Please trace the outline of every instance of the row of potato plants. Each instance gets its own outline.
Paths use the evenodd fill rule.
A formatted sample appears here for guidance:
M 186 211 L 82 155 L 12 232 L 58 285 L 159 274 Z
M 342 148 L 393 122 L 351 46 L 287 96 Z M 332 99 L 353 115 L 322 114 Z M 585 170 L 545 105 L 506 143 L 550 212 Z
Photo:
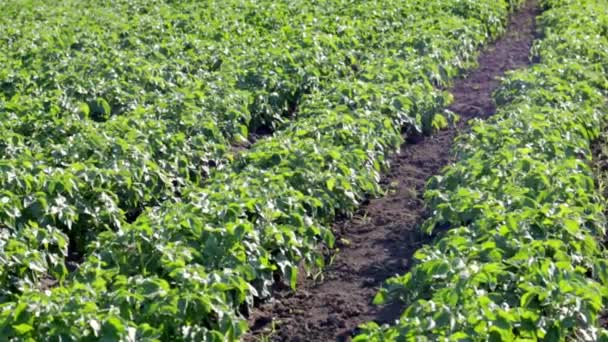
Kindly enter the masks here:
M 606 232 L 605 201 L 597 190 L 591 166 L 591 142 L 597 138 L 606 120 L 607 107 L 605 97 L 608 86 L 608 16 L 605 0 L 542 0 L 541 4 L 546 12 L 537 18 L 542 38 L 536 42 L 531 55 L 540 62 L 529 69 L 510 73 L 495 94 L 499 114 L 486 122 L 478 121 L 471 126 L 471 132 L 460 136 L 455 147 L 458 161 L 429 182 L 425 196 L 433 213 L 422 227 L 428 234 L 446 225 L 452 228 L 438 237 L 433 244 L 425 246 L 415 253 L 415 266 L 407 273 L 390 279 L 375 298 L 376 303 L 400 302 L 406 309 L 398 321 L 391 325 L 365 324 L 356 341 L 538 341 L 607 341 L 608 333 L 601 325 L 600 317 L 608 302 L 608 257 L 602 244 Z
M 370 0 L 353 7 L 339 0 L 321 2 L 299 1 L 192 1 L 178 2 L 127 0 L 100 2 L 65 1 L 58 3 L 31 0 L 2 2 L 0 24 L 0 201 L 0 246 L 4 263 L 0 277 L 0 303 L 25 289 L 38 286 L 41 278 L 49 277 L 61 282 L 69 275 L 64 260 L 82 256 L 101 231 L 120 231 L 146 208 L 179 202 L 188 189 L 202 186 L 213 171 L 231 172 L 228 166 L 235 158 L 228 145 L 244 139 L 249 130 L 264 124 L 282 130 L 290 125 L 285 116 L 297 109 L 300 120 L 343 104 L 335 113 L 357 107 L 379 109 L 399 117 L 397 124 L 428 132 L 433 115 L 446 101 L 445 95 L 432 90 L 432 85 L 446 85 L 450 78 L 474 64 L 473 55 L 480 44 L 501 31 L 506 6 L 494 7 L 468 0 L 450 3 L 435 1 L 384 2 L 379 6 Z M 436 17 L 426 18 L 421 13 L 438 13 Z
M 45 273 L 61 281 L 68 274 L 63 262 L 69 250 L 80 256 L 101 231 L 116 230 L 133 220 L 145 208 L 180 200 L 184 188 L 201 185 L 213 169 L 224 169 L 233 158 L 227 145 L 244 137 L 250 127 L 278 123 L 295 100 L 298 106 L 329 108 L 331 94 L 341 93 L 339 100 L 355 98 L 348 83 L 353 79 L 373 80 L 394 67 L 413 71 L 390 73 L 395 79 L 445 84 L 448 78 L 472 63 L 469 57 L 485 38 L 484 33 L 496 34 L 501 20 L 491 10 L 466 2 L 450 8 L 438 2 L 411 1 L 406 7 L 385 3 L 380 10 L 368 2 L 345 8 L 337 1 L 318 5 L 303 1 L 268 2 L 267 6 L 254 1 L 164 3 L 160 1 L 116 1 L 109 3 L 69 1 L 56 5 L 33 0 L 4 2 L 0 62 L 0 149 L 1 223 L 8 228 L 2 236 L 8 257 L 2 283 L 6 296 L 25 287 L 36 286 Z M 454 50 L 445 50 L 432 37 L 458 25 L 472 28 L 453 31 L 451 39 L 464 41 Z M 433 116 L 437 95 L 424 95 L 431 84 L 422 84 L 416 96 L 428 96 L 429 101 L 420 101 L 418 115 Z M 424 19 L 419 13 L 448 10 L 457 13 L 471 12 L 470 17 L 454 16 L 451 23 Z M 370 95 L 359 99 L 380 106 L 387 98 Z M 299 110 L 302 118 L 313 110 Z M 416 121 L 415 117 L 402 116 L 404 121 Z M 486 24 L 474 18 L 488 16 Z M 41 240 L 45 251 L 38 251 Z M 395 57 L 399 62 L 383 60 Z M 103 121 L 92 116 L 104 115 Z
M 240 314 L 252 306 L 254 298 L 268 297 L 272 284 L 279 279 L 294 288 L 299 264 L 303 261 L 308 269 L 324 266 L 317 249 L 319 244 L 334 245 L 329 223 L 337 215 L 350 213 L 365 196 L 379 193 L 379 173 L 387 164 L 386 157 L 400 145 L 402 128 L 423 131 L 449 101 L 449 95 L 434 89 L 433 85 L 444 85 L 462 70 L 474 66 L 477 48 L 503 32 L 511 6 L 507 1 L 420 1 L 321 2 L 301 7 L 322 12 L 310 18 L 311 22 L 324 21 L 327 30 L 336 30 L 341 39 L 329 42 L 350 48 L 346 62 L 351 72 L 331 81 L 331 87 L 310 90 L 299 104 L 298 120 L 286 124 L 270 138 L 261 140 L 221 169 L 212 170 L 203 185 L 188 184 L 181 189 L 180 199 L 149 208 L 132 223 L 122 223 L 113 229 L 98 233 L 90 244 L 87 256 L 76 271 L 70 274 L 55 272 L 48 262 L 66 242 L 47 238 L 51 230 L 31 222 L 0 236 L 0 280 L 3 284 L 0 308 L 0 337 L 38 340 L 48 338 L 83 340 L 100 338 L 130 340 L 200 340 L 219 341 L 237 339 L 247 328 Z M 59 285 L 45 290 L 13 279 L 39 279 L 46 272 L 59 280 Z M 326 6 L 340 13 L 339 17 L 322 13 Z

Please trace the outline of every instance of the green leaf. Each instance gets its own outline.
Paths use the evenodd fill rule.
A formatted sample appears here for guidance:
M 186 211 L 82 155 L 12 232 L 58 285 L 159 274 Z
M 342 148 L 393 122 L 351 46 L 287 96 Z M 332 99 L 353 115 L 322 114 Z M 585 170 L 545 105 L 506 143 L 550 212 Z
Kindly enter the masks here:
M 33 330 L 33 327 L 30 325 L 25 323 L 21 323 L 23 324 L 13 325 L 12 327 L 18 335 L 23 335 Z
M 327 188 L 331 191 L 333 191 L 334 187 L 336 183 L 336 179 L 335 178 L 331 178 L 326 181 Z

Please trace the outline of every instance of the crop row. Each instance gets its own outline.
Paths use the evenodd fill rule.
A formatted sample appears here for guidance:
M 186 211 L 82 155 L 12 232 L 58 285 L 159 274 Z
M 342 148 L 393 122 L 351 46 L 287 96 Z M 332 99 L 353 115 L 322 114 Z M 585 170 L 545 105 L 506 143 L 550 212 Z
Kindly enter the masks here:
M 380 9 L 369 3 L 345 7 L 338 1 L 316 4 L 305 1 L 259 2 L 226 1 L 208 2 L 116 1 L 106 4 L 72 1 L 52 5 L 35 0 L 3 2 L 0 47 L 0 188 L 0 226 L 5 227 L 2 246 L 7 250 L 6 270 L 0 277 L 4 296 L 28 287 L 36 286 L 42 276 L 61 281 L 67 276 L 65 257 L 79 258 L 102 231 L 117 230 L 134 220 L 145 208 L 178 202 L 187 188 L 198 188 L 216 169 L 223 173 L 233 159 L 228 143 L 243 140 L 249 130 L 263 125 L 286 129 L 285 118 L 297 110 L 300 119 L 334 108 L 339 102 L 348 108 L 357 107 L 395 113 L 395 123 L 419 130 L 430 126 L 431 118 L 444 102 L 446 96 L 433 90 L 431 84 L 443 84 L 462 69 L 472 65 L 475 48 L 500 31 L 505 10 L 465 1 L 450 7 L 438 2 L 410 1 L 407 5 L 385 4 Z M 431 11 L 445 15 L 427 20 L 421 14 Z M 436 37 L 443 32 L 451 32 L 449 37 Z
M 299 263 L 304 261 L 308 268 L 322 267 L 323 260 L 315 250 L 320 242 L 332 246 L 333 236 L 327 226 L 337 213 L 350 213 L 365 196 L 378 193 L 379 172 L 387 165 L 386 157 L 401 144 L 401 129 L 429 131 L 434 116 L 449 102 L 449 95 L 433 89 L 433 84 L 445 84 L 463 69 L 473 66 L 477 48 L 503 31 L 510 5 L 505 1 L 437 1 L 365 1 L 356 3 L 322 2 L 300 7 L 318 11 L 325 9 L 340 12 L 340 17 L 322 12 L 308 18 L 342 38 L 329 42 L 339 49 L 349 49 L 344 62 L 350 72 L 327 83 L 327 88 L 310 89 L 298 105 L 298 120 L 286 124 L 270 138 L 261 140 L 221 169 L 212 170 L 203 185 L 187 184 L 181 190 L 180 199 L 149 208 L 132 223 L 124 222 L 91 238 L 90 252 L 77 270 L 68 276 L 65 272 L 55 272 L 48 261 L 58 257 L 57 249 L 65 248 L 65 241 L 46 237 L 55 231 L 29 222 L 0 236 L 0 279 L 4 291 L 0 308 L 0 336 L 37 340 L 52 337 L 71 340 L 103 338 L 131 340 L 140 339 L 224 340 L 238 338 L 247 327 L 238 314 L 251 306 L 254 298 L 266 297 L 277 276 L 294 287 Z M 40 289 L 34 281 L 47 272 L 60 282 L 57 287 Z M 275 13 L 256 20 L 267 20 L 277 17 Z M 270 23 L 255 22 L 262 30 Z M 33 279 L 31 286 L 18 279 Z M 294 27 L 282 27 L 282 31 L 290 32 Z M 284 16 L 276 6 L 269 7 Z M 13 203 L 8 196 L 7 209 Z
M 608 17 L 603 0 L 543 0 L 542 5 L 546 11 L 538 19 L 542 39 L 536 42 L 532 53 L 540 62 L 529 69 L 511 73 L 494 95 L 499 108 L 498 114 L 487 122 L 477 121 L 472 125 L 471 132 L 459 137 L 456 147 L 458 162 L 430 181 L 425 195 L 433 214 L 423 227 L 428 234 L 443 226 L 452 227 L 432 244 L 417 250 L 415 266 L 406 274 L 392 278 L 375 298 L 376 303 L 400 302 L 407 308 L 396 324 L 381 326 L 367 322 L 356 341 L 456 340 L 483 341 L 541 340 L 546 341 L 590 341 L 607 340 L 608 334 L 600 325 L 599 317 L 608 298 L 608 259 L 601 242 L 605 234 L 605 200 L 597 191 L 589 162 L 591 158 L 590 145 L 605 124 L 607 110 L 605 96 L 608 89 Z

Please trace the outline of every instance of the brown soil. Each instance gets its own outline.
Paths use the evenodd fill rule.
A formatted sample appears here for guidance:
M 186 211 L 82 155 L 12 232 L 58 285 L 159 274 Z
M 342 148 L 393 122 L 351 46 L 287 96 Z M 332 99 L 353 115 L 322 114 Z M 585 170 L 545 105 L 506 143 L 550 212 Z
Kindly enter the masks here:
M 495 113 L 496 109 L 491 96 L 499 83 L 498 77 L 508 70 L 525 67 L 530 64 L 529 53 L 535 34 L 535 18 L 539 11 L 537 0 L 530 0 L 526 6 L 512 16 L 510 25 L 506 34 L 479 56 L 479 68 L 465 78 L 456 81 L 451 91 L 456 99 L 449 108 L 464 118 L 458 126 L 439 132 L 415 144 L 405 144 L 399 153 L 392 158 L 391 170 L 382 181 L 388 192 L 385 197 L 372 200 L 360 209 L 353 219 L 338 223 L 334 227 L 339 243 L 339 250 L 333 262 L 324 272 L 324 279 L 317 283 L 312 280 L 301 280 L 297 292 L 277 291 L 273 300 L 259 306 L 250 316 L 251 334 L 245 337 L 245 341 L 257 341 L 263 337 L 273 341 L 347 341 L 356 331 L 357 326 L 366 321 L 391 322 L 398 318 L 403 309 L 397 305 L 381 307 L 374 306 L 371 301 L 378 289 L 388 277 L 408 271 L 412 254 L 422 245 L 430 241 L 430 237 L 422 235 L 417 228 L 427 215 L 422 197 L 426 181 L 453 160 L 450 150 L 455 136 L 467 127 L 466 122 L 473 117 L 485 118 Z

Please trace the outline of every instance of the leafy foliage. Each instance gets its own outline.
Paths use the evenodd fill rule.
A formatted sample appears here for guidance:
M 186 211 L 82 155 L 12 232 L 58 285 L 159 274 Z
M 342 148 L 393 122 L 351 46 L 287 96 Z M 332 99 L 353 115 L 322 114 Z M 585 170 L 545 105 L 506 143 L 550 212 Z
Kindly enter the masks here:
M 606 112 L 608 41 L 606 34 L 608 19 L 603 1 L 545 0 L 542 5 L 548 10 L 538 19 L 544 36 L 535 46 L 534 52 L 540 63 L 527 70 L 512 72 L 494 95 L 500 108 L 498 114 L 487 122 L 478 121 L 473 124 L 471 132 L 460 137 L 456 147 L 458 162 L 430 181 L 425 196 L 434 214 L 423 227 L 428 234 L 440 225 L 452 227 L 431 245 L 425 246 L 415 254 L 416 264 L 409 273 L 390 279 L 376 297 L 375 302 L 400 301 L 407 309 L 393 326 L 366 323 L 356 341 L 453 340 L 487 341 L 537 340 L 550 341 L 595 341 L 608 339 L 608 333 L 599 327 L 599 315 L 608 297 L 605 286 L 608 282 L 606 254 L 599 242 L 606 232 L 605 200 L 598 194 L 588 162 L 591 156 L 590 142 L 598 137 Z
M 317 250 L 319 244 L 333 245 L 329 223 L 338 213 L 349 214 L 365 196 L 379 194 L 379 173 L 387 164 L 386 157 L 401 144 L 401 131 L 429 133 L 443 121 L 435 117 L 449 102 L 451 97 L 433 86 L 448 86 L 450 78 L 475 65 L 476 50 L 503 31 L 510 7 L 508 1 L 439 0 L 391 1 L 158 1 L 116 0 L 105 3 L 65 1 L 49 4 L 34 0 L 2 3 L 0 63 L 1 168 L 0 225 L 0 273 L 0 336 L 8 338 L 79 340 L 176 340 L 219 341 L 237 339 L 247 328 L 239 313 L 248 309 L 256 297 L 266 297 L 277 278 L 294 287 L 300 262 L 310 268 L 324 266 Z M 273 136 L 236 155 L 227 147 L 261 125 L 276 129 Z M 85 256 L 78 269 L 68 274 L 64 261 L 75 248 Z M 56 279 L 57 286 L 42 289 L 40 279 Z M 297 120 L 288 120 L 297 111 Z

